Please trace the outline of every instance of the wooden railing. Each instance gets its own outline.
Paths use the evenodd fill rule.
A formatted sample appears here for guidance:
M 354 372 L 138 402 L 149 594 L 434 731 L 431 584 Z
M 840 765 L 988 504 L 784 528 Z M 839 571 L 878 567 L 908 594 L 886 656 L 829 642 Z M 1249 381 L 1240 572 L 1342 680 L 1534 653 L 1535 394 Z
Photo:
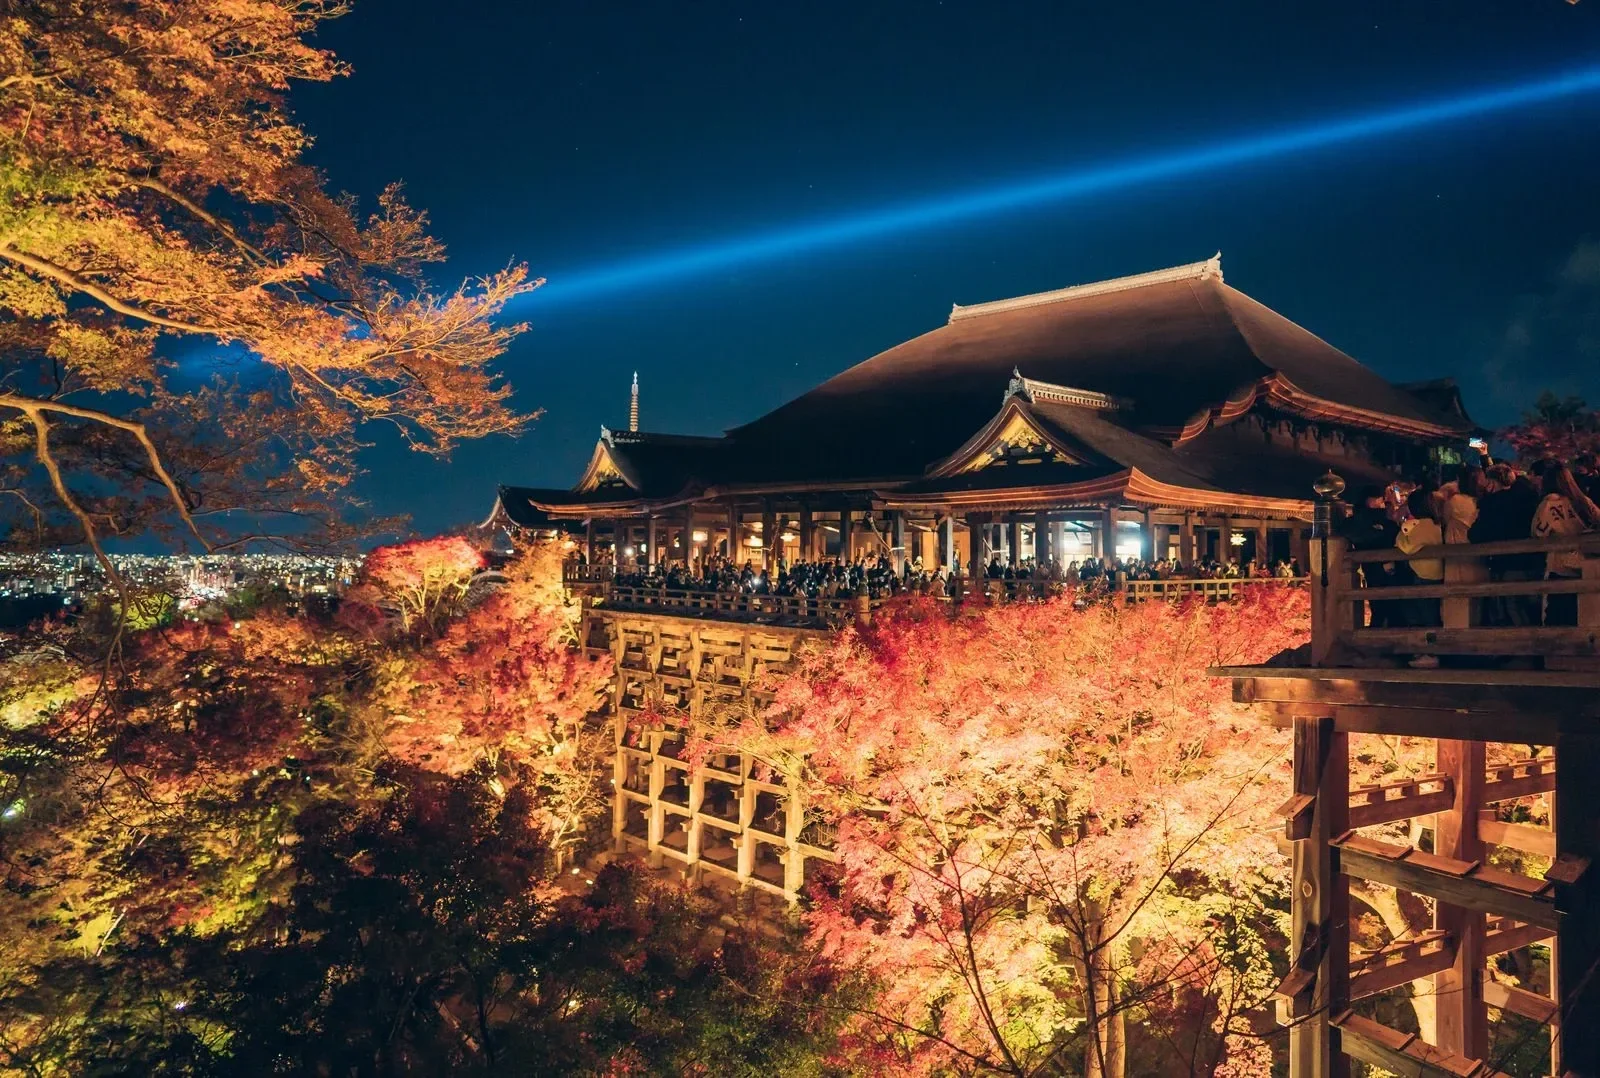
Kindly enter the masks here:
M 864 621 L 893 598 L 844 595 L 825 597 L 782 595 L 616 583 L 608 578 L 576 580 L 580 584 L 605 584 L 595 601 L 597 607 L 661 612 L 691 616 L 821 627 L 837 626 L 851 620 Z M 1112 595 L 1125 596 L 1125 601 L 1173 600 L 1194 594 L 1212 602 L 1236 600 L 1248 586 L 1301 586 L 1306 578 L 1170 578 L 1162 580 L 1113 582 Z M 979 579 L 974 587 L 964 578 L 952 578 L 943 602 L 995 602 L 1038 601 L 1064 594 L 1069 584 L 1054 579 Z
M 1483 658 L 1546 658 L 1546 667 L 1600 661 L 1600 533 L 1559 540 L 1520 540 L 1475 544 L 1444 544 L 1407 554 L 1395 549 L 1352 551 L 1344 540 L 1313 540 L 1311 553 L 1313 624 L 1312 659 L 1314 666 L 1391 665 L 1397 657 L 1442 656 Z M 1442 559 L 1446 573 L 1443 582 L 1364 587 L 1362 566 Z M 1576 578 L 1545 578 L 1543 559 L 1552 553 L 1580 555 Z M 1537 579 L 1508 579 L 1500 558 L 1537 555 L 1538 566 L 1520 571 Z M 1549 597 L 1576 595 L 1574 618 L 1552 618 Z M 1430 624 L 1373 625 L 1373 603 L 1398 605 L 1379 608 L 1379 620 L 1426 621 Z
M 1238 599 L 1246 588 L 1253 586 L 1303 586 L 1308 578 L 1300 577 L 1183 578 L 1177 577 L 1147 581 L 1129 580 L 1121 584 L 1130 602 L 1154 599 L 1177 599 L 1192 594 L 1201 596 L 1210 601 L 1232 601 Z
M 567 561 L 562 564 L 563 584 L 567 587 L 593 585 L 603 585 L 608 583 L 615 577 L 615 567 L 610 564 L 590 564 L 574 561 Z
M 812 597 L 803 595 L 778 595 L 612 584 L 597 602 L 597 606 L 695 616 L 806 626 L 836 626 L 851 620 L 866 621 L 885 600 L 863 596 Z

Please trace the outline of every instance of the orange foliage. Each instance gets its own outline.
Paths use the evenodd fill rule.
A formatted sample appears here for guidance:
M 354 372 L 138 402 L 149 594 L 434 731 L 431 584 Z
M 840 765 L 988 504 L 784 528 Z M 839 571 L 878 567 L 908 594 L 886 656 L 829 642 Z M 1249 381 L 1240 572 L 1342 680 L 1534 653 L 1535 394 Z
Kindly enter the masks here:
M 590 659 L 574 646 L 576 609 L 561 588 L 560 551 L 554 543 L 532 547 L 504 570 L 509 582 L 451 624 L 421 654 L 394 665 L 383 699 L 390 714 L 385 743 L 403 761 L 452 775 L 486 764 L 501 781 L 527 773 L 540 789 L 535 811 L 557 850 L 575 840 L 603 800 L 597 771 L 608 759 L 609 741 L 586 720 L 602 706 L 612 670 L 610 658 Z
M 1011 604 L 947 615 L 914 603 L 805 657 L 800 670 L 776 686 L 776 703 L 766 716 L 700 732 L 700 754 L 714 744 L 753 752 L 800 785 L 815 826 L 835 825 L 842 868 L 836 886 L 815 892 L 808 920 L 813 937 L 835 961 L 866 974 L 881 988 L 875 1015 L 856 1024 L 854 1048 L 891 1070 L 922 1072 L 961 1064 L 1023 1075 L 1068 1049 L 1083 1053 L 1087 1074 L 1122 1073 L 1126 1016 L 1199 1000 L 1215 1031 L 1208 1051 L 1243 1062 L 1254 1048 L 1236 1018 L 1269 989 L 1268 934 L 1255 927 L 1241 938 L 1237 914 L 1286 881 L 1286 867 L 1274 844 L 1272 808 L 1281 799 L 1288 768 L 1287 739 L 1232 702 L 1228 682 L 1203 674 L 1208 665 L 1262 660 L 1309 638 L 1306 593 L 1264 585 L 1234 604 Z M 1242 962 L 1241 948 L 1264 951 Z
M 473 576 L 485 568 L 485 559 L 476 547 L 461 537 L 447 536 L 375 548 L 364 560 L 359 581 L 344 595 L 341 610 L 348 622 L 375 628 L 390 611 L 399 619 L 401 631 L 407 635 L 415 633 L 431 635 L 459 608 Z
M 31 540 L 43 544 L 151 527 L 182 527 L 207 544 L 221 540 L 230 509 L 294 521 L 297 536 L 311 523 L 341 534 L 350 499 L 336 496 L 356 472 L 360 424 L 382 420 L 415 449 L 440 454 L 462 439 L 518 430 L 526 420 L 510 408 L 510 391 L 488 367 L 520 329 L 494 321 L 506 302 L 532 286 L 517 267 L 438 296 L 427 291 L 421 274 L 444 250 L 427 232 L 427 219 L 391 187 L 364 219 L 353 199 L 324 192 L 322 177 L 300 159 L 308 138 L 285 109 L 285 93 L 295 80 L 325 81 L 344 73 L 343 65 L 307 40 L 321 22 L 345 11 L 337 0 L 42 0 L 8 7 L 0 48 L 0 170 L 5 177 L 7 223 L 0 244 L 0 348 L 8 356 L 7 382 L 0 394 L 0 489 L 15 495 L 0 502 Z M 196 388 L 192 374 L 178 382 L 167 346 L 178 337 L 181 358 L 233 374 Z

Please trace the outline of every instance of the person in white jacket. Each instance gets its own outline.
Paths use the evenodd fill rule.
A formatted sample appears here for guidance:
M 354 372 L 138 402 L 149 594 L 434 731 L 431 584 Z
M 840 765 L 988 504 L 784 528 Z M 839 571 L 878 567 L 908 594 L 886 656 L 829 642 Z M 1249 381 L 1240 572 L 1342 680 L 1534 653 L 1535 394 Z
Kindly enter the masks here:
M 1538 469 L 1543 495 L 1535 512 L 1531 526 L 1531 536 L 1536 539 L 1572 538 L 1591 530 L 1600 519 L 1600 512 L 1582 492 L 1568 468 L 1553 462 L 1542 462 Z M 1577 551 L 1553 551 L 1546 554 L 1546 579 L 1576 579 L 1582 576 L 1583 555 Z M 1568 594 L 1546 596 L 1544 619 L 1545 625 L 1572 626 L 1577 624 L 1577 595 Z

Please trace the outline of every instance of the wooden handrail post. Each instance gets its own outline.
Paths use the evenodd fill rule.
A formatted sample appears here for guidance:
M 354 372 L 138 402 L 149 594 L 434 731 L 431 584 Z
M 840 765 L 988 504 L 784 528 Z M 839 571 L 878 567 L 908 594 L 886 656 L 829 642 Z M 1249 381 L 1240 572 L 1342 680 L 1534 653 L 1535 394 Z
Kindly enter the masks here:
M 1591 627 L 1600 626 L 1600 593 L 1582 593 L 1577 596 L 1578 616 L 1578 624 L 1582 627 Z M 1582 561 L 1582 579 L 1586 581 L 1600 581 L 1600 558 L 1585 556 Z
M 1350 565 L 1345 561 L 1346 541 L 1337 538 L 1309 540 L 1312 636 L 1312 666 L 1328 665 L 1338 646 L 1340 634 L 1354 623 L 1350 613 L 1350 600 L 1344 593 L 1348 592 L 1351 581 Z

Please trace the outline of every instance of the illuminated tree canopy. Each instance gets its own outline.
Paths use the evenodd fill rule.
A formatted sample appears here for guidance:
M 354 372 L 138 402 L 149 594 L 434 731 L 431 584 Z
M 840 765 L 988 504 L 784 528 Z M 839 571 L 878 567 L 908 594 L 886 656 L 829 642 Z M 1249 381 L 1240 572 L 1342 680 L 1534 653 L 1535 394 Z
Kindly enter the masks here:
M 263 532 L 307 542 L 340 534 L 364 425 L 380 421 L 421 452 L 444 453 L 462 439 L 518 430 L 525 423 L 490 365 L 521 327 L 493 320 L 508 300 L 531 287 L 522 268 L 510 268 L 444 294 L 431 291 L 422 274 L 444 256 L 422 213 L 391 186 L 366 213 L 352 196 L 333 195 L 300 157 L 309 139 L 285 111 L 285 93 L 295 81 L 327 81 L 345 72 L 336 58 L 308 42 L 318 24 L 346 10 L 333 0 L 181 0 L 175 3 L 49 0 L 4 6 L 0 47 L 0 343 L 9 361 L 0 393 L 0 487 L 12 542 L 82 541 L 160 526 L 212 547 Z

